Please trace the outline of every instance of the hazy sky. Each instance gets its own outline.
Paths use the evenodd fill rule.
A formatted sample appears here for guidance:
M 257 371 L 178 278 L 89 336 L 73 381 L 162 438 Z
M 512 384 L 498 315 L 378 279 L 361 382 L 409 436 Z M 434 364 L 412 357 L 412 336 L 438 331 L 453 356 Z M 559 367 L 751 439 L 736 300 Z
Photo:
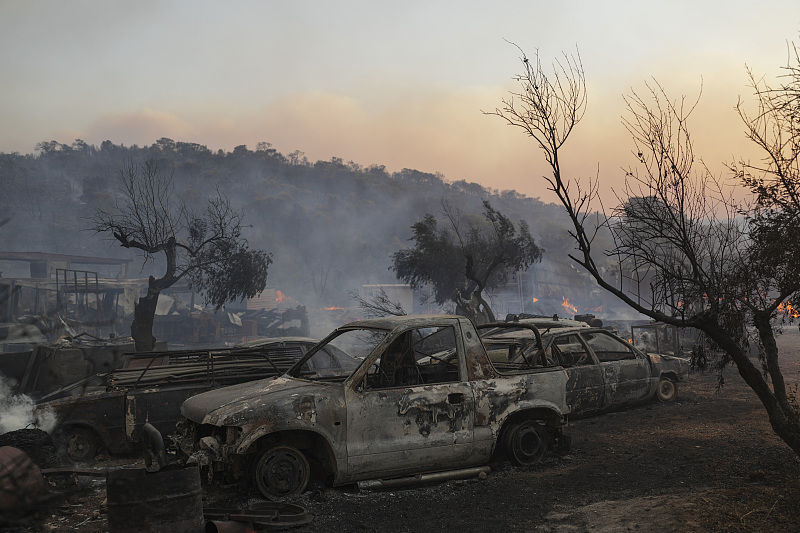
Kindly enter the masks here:
M 800 1 L 597 1 L 440 2 L 424 1 L 158 2 L 0 1 L 0 151 L 32 152 L 37 141 L 48 140 L 149 144 L 161 137 L 206 144 L 213 149 L 266 141 L 285 154 L 300 149 L 313 161 L 338 156 L 364 165 L 385 164 L 390 171 L 405 167 L 443 173 L 448 180 L 466 179 L 501 189 L 513 188 L 548 200 L 539 177 L 545 170 L 541 156 L 523 133 L 480 111 L 493 109 L 512 86 L 511 76 L 519 71 L 518 51 L 504 40 L 517 42 L 530 56 L 537 47 L 547 62 L 563 50 L 580 49 L 589 88 L 589 110 L 568 146 L 566 170 L 580 176 L 599 172 L 604 185 L 619 184 L 622 168 L 630 163 L 630 143 L 619 119 L 624 110 L 621 95 L 654 76 L 676 96 L 685 93 L 696 96 L 703 79 L 703 95 L 694 120 L 697 148 L 711 168 L 723 172 L 721 163 L 748 151 L 734 109 L 738 97 L 749 98 L 744 65 L 772 78 L 786 61 L 787 41 L 800 41 Z

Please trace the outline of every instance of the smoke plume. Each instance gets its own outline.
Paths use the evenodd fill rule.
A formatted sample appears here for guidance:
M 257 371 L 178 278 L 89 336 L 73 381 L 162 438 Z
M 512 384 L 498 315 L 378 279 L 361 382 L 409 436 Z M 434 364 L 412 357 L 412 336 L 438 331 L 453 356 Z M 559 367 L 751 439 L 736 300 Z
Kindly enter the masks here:
M 49 432 L 55 428 L 57 420 L 55 414 L 47 410 L 36 410 L 36 405 L 32 398 L 23 394 L 14 394 L 9 380 L 0 374 L 0 434 L 24 428 L 37 428 Z

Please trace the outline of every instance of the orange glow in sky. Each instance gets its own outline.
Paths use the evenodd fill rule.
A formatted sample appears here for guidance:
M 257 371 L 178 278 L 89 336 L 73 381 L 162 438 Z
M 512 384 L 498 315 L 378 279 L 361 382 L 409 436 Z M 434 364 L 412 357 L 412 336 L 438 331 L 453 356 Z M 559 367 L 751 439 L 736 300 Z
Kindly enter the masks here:
M 620 122 L 624 94 L 655 76 L 675 97 L 698 94 L 702 79 L 703 95 L 693 120 L 696 152 L 714 172 L 725 175 L 724 162 L 751 155 L 734 108 L 740 95 L 747 104 L 745 63 L 759 76 L 775 77 L 786 60 L 786 41 L 798 38 L 797 0 L 746 2 L 736 0 L 655 2 L 625 1 L 560 3 L 518 0 L 491 7 L 483 2 L 461 2 L 456 10 L 447 3 L 413 1 L 398 3 L 359 1 L 303 3 L 239 2 L 226 5 L 185 1 L 167 2 L 0 2 L 0 118 L 0 151 L 32 152 L 37 141 L 53 139 L 70 144 L 76 137 L 96 145 L 107 139 L 117 143 L 147 145 L 162 137 L 226 149 L 266 141 L 285 154 L 301 149 L 311 161 L 336 157 L 363 165 L 381 164 L 390 171 L 408 168 L 441 173 L 449 180 L 467 179 L 491 188 L 511 189 L 552 202 L 540 178 L 547 166 L 528 136 L 481 112 L 493 110 L 514 86 L 510 78 L 520 70 L 517 50 L 505 41 L 514 41 L 531 55 L 538 48 L 545 63 L 576 46 L 584 60 L 589 100 L 586 116 L 563 150 L 563 172 L 571 176 L 600 176 L 604 192 L 622 184 L 623 168 L 633 163 L 631 142 Z

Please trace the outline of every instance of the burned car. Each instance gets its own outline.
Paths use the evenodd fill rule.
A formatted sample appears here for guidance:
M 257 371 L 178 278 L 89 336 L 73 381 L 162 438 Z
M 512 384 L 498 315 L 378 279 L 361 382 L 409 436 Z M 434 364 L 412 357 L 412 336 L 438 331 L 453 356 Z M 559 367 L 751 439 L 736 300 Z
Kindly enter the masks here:
M 580 416 L 657 398 L 663 401 L 673 401 L 677 393 L 677 384 L 688 376 L 689 359 L 663 354 L 647 354 L 605 329 L 586 327 L 551 329 L 542 333 L 524 324 L 514 324 L 510 327 L 502 323 L 481 326 L 482 339 L 495 366 L 512 365 L 561 366 L 567 374 L 566 393 L 569 416 Z
M 61 395 L 56 399 L 40 402 L 37 406 L 37 412 L 55 414 L 59 422 L 56 438 L 62 442 L 70 459 L 81 462 L 92 459 L 100 447 L 112 454 L 124 454 L 133 451 L 143 440 L 143 426 L 148 422 L 160 431 L 171 432 L 180 416 L 179 407 L 185 399 L 201 392 L 225 386 L 282 374 L 294 365 L 317 341 L 313 339 L 298 337 L 282 337 L 262 340 L 231 348 L 151 352 L 125 355 L 122 368 L 97 377 L 98 385 L 82 380 L 51 394 Z
M 336 329 L 283 376 L 210 391 L 185 400 L 181 409 L 184 418 L 171 441 L 187 462 L 199 464 L 205 475 L 214 479 L 252 480 L 262 496 L 275 499 L 302 493 L 313 475 L 334 485 L 460 469 L 487 463 L 496 449 L 503 449 L 516 464 L 532 464 L 540 460 L 548 448 L 567 445 L 562 430 L 567 409 L 566 389 L 567 375 L 560 366 L 507 364 L 497 368 L 490 360 L 473 323 L 464 317 L 435 315 L 391 317 L 355 322 Z

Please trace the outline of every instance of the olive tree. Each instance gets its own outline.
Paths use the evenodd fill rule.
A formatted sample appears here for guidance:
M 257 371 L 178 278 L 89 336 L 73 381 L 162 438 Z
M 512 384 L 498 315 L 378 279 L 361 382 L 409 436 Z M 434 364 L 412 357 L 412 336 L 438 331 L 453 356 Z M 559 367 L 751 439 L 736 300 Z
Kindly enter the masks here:
M 538 55 L 531 60 L 522 52 L 522 73 L 514 77 L 519 88 L 490 113 L 527 132 L 544 155 L 551 171 L 544 179 L 570 217 L 575 253 L 569 256 L 603 287 L 635 310 L 658 321 L 702 331 L 713 349 L 713 361 L 720 370 L 731 362 L 762 402 L 775 433 L 800 455 L 800 409 L 785 385 L 775 338 L 777 317 L 790 299 L 800 294 L 800 242 L 797 238 L 800 218 L 798 154 L 800 150 L 800 64 L 796 51 L 781 85 L 773 88 L 751 76 L 757 109 L 749 115 L 741 102 L 739 108 L 749 138 L 761 149 L 762 159 L 756 163 L 742 162 L 731 165 L 734 175 L 754 193 L 748 202 L 734 202 L 729 189 L 695 157 L 688 121 L 696 102 L 671 98 L 657 82 L 648 83 L 644 92 L 626 96 L 627 112 L 622 121 L 632 136 L 635 164 L 626 171 L 626 187 L 616 195 L 620 206 L 605 211 L 598 195 L 599 179 L 582 180 L 563 175 L 561 163 L 562 148 L 585 113 L 587 99 L 584 72 L 579 55 L 566 54 L 545 70 Z M 608 231 L 614 245 L 596 249 L 597 233 Z M 600 266 L 608 257 L 615 261 L 617 273 Z M 751 343 L 758 344 L 758 359 L 749 357 Z
M 272 260 L 270 254 L 260 250 L 251 250 L 243 237 L 241 216 L 232 208 L 228 199 L 219 193 L 208 201 L 204 212 L 198 214 L 185 205 L 175 194 L 171 177 L 161 173 L 153 160 L 140 165 L 131 164 L 121 171 L 122 194 L 114 209 L 98 209 L 93 216 L 93 230 L 102 233 L 111 233 L 120 246 L 139 250 L 143 253 L 145 262 L 154 260 L 156 255 L 163 254 L 165 269 L 162 277 L 149 276 L 147 291 L 135 304 L 131 334 L 138 352 L 152 350 L 155 342 L 152 329 L 156 307 L 160 293 L 185 278 L 189 281 L 192 287 L 204 295 L 206 301 L 219 308 L 227 302 L 238 298 L 253 297 L 265 288 L 268 268 Z
M 428 284 L 432 287 L 434 300 L 440 304 L 451 302 L 456 303 L 456 311 L 467 316 L 477 323 L 491 322 L 495 320 L 494 314 L 483 296 L 483 291 L 496 287 L 507 281 L 509 274 L 526 269 L 541 258 L 543 251 L 534 241 L 525 222 L 521 220 L 518 227 L 507 217 L 492 207 L 488 201 L 483 201 L 484 211 L 482 217 L 464 217 L 460 211 L 443 202 L 444 224 L 430 213 L 412 226 L 414 247 L 394 252 L 392 269 L 396 272 L 397 278 L 411 284 L 415 288 Z

